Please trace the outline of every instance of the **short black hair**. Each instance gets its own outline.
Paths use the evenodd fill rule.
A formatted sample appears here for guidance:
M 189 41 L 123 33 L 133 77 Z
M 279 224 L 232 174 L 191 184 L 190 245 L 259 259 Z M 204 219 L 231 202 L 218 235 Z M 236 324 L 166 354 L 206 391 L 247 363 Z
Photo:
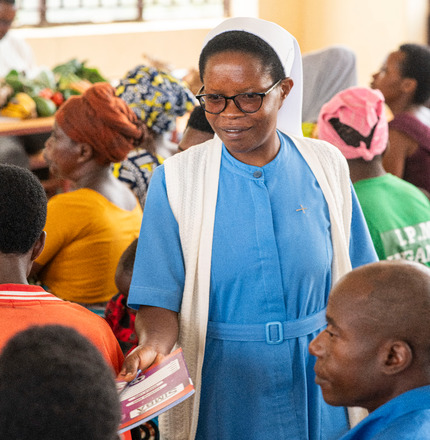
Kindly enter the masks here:
M 187 122 L 187 126 L 203 132 L 208 132 L 206 133 L 214 134 L 214 132 L 206 117 L 205 112 L 201 106 L 196 106 L 191 113 Z
M 349 146 L 356 148 L 360 147 L 362 141 L 365 143 L 367 149 L 370 149 L 374 133 L 379 121 L 376 122 L 368 136 L 366 137 L 359 133 L 356 129 L 341 122 L 339 118 L 330 118 L 329 122 L 333 128 L 342 140 L 344 142 Z
M 47 198 L 42 184 L 32 172 L 24 168 L 8 164 L 0 164 L 0 252 L 5 253 L 10 253 L 23 254 L 29 251 L 36 242 L 42 232 L 46 222 L 47 206 Z
M 413 103 L 416 104 L 424 104 L 429 100 L 430 96 L 430 48 L 424 45 L 411 43 L 400 45 L 399 50 L 406 55 L 400 67 L 402 77 L 415 79 L 417 83 L 417 87 L 415 93 Z
M 285 78 L 285 71 L 281 62 L 276 52 L 266 41 L 255 35 L 245 31 L 228 31 L 220 34 L 211 39 L 203 49 L 200 55 L 199 62 L 200 79 L 203 83 L 204 72 L 209 58 L 216 54 L 229 51 L 249 54 L 257 57 L 266 68 L 271 76 L 273 81 L 277 81 Z
M 17 334 L 8 341 L 0 356 L 0 438 L 15 440 L 25 439 L 40 440 L 79 440 L 83 439 L 100 440 L 116 440 L 120 421 L 120 405 L 114 378 L 113 372 L 95 346 L 73 328 L 57 325 L 31 327 Z

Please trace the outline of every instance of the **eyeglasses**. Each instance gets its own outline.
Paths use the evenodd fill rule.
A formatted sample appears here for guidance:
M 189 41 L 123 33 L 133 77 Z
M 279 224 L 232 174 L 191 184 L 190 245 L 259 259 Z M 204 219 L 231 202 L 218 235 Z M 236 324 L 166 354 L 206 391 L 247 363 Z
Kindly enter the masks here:
M 280 79 L 265 92 L 259 93 L 242 93 L 228 97 L 220 94 L 200 94 L 204 87 L 203 85 L 196 96 L 199 101 L 202 108 L 207 112 L 213 114 L 219 114 L 224 111 L 227 106 L 227 101 L 232 99 L 238 109 L 245 113 L 256 113 L 261 107 L 263 102 L 263 98 L 276 88 L 281 83 L 282 79 Z

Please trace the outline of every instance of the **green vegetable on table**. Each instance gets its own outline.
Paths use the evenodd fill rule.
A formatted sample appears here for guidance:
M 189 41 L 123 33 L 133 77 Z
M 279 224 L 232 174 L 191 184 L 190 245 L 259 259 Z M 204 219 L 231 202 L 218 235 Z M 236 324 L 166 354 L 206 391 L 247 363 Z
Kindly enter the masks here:
M 28 93 L 30 95 L 36 95 L 42 90 L 46 88 L 54 89 L 56 86 L 56 81 L 53 73 L 49 70 L 45 70 L 40 70 L 40 72 L 37 76 L 33 78 L 29 78 L 23 73 L 19 72 L 16 70 L 12 70 L 7 74 L 5 78 L 5 82 L 13 88 L 15 93 L 22 92 Z
M 4 108 L 9 105 L 10 101 L 19 94 L 23 95 L 27 95 L 29 99 L 34 101 L 37 112 L 37 116 L 45 117 L 54 115 L 57 109 L 62 103 L 73 95 L 79 95 L 83 93 L 95 82 L 108 82 L 96 68 L 92 68 L 86 67 L 86 61 L 81 62 L 76 59 L 73 59 L 65 63 L 58 65 L 51 70 L 41 70 L 37 76 L 29 79 L 24 72 L 20 72 L 16 70 L 11 70 L 1 82 L 0 87 L 2 92 L 3 100 L 1 101 L 0 108 Z
M 55 114 L 57 107 L 55 103 L 52 100 L 38 96 L 32 98 L 35 101 L 36 105 L 36 109 L 38 116 L 45 117 L 51 116 Z
M 88 62 L 86 61 L 81 62 L 76 59 L 73 59 L 65 63 L 54 67 L 53 72 L 61 77 L 62 76 L 66 76 L 66 77 L 74 75 L 79 78 L 86 79 L 92 83 L 101 82 L 107 82 L 107 79 L 103 77 L 97 68 L 90 68 L 85 65 Z

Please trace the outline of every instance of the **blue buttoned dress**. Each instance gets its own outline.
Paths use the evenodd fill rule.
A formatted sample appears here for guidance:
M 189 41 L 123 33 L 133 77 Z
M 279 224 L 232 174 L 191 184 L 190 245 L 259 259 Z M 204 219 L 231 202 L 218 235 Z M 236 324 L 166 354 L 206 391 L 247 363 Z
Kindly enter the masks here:
M 210 285 L 209 321 L 203 370 L 199 419 L 196 440 L 308 439 L 335 440 L 348 430 L 346 409 L 327 406 L 323 400 L 320 389 L 314 382 L 314 358 L 308 354 L 308 344 L 324 325 L 324 313 L 331 284 L 332 247 L 328 206 L 313 173 L 289 137 L 279 132 L 282 146 L 274 160 L 262 167 L 251 166 L 236 160 L 223 145 L 214 228 Z M 180 311 L 185 274 L 178 227 L 167 198 L 163 165 L 154 170 L 145 208 L 129 298 L 129 306 L 149 305 Z M 378 260 L 357 200 L 353 192 L 350 254 L 353 267 Z

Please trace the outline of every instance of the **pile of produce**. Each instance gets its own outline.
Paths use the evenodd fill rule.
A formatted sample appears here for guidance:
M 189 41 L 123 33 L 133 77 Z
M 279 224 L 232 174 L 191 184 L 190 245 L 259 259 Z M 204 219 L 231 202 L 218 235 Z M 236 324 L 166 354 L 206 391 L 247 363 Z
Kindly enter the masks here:
M 36 77 L 29 79 L 22 73 L 13 70 L 8 73 L 5 78 L 0 79 L 0 116 L 23 119 L 52 116 L 60 105 L 71 96 L 81 94 L 94 83 L 107 81 L 96 68 L 86 67 L 86 63 L 73 59 L 66 63 L 57 66 L 52 70 L 42 70 Z

